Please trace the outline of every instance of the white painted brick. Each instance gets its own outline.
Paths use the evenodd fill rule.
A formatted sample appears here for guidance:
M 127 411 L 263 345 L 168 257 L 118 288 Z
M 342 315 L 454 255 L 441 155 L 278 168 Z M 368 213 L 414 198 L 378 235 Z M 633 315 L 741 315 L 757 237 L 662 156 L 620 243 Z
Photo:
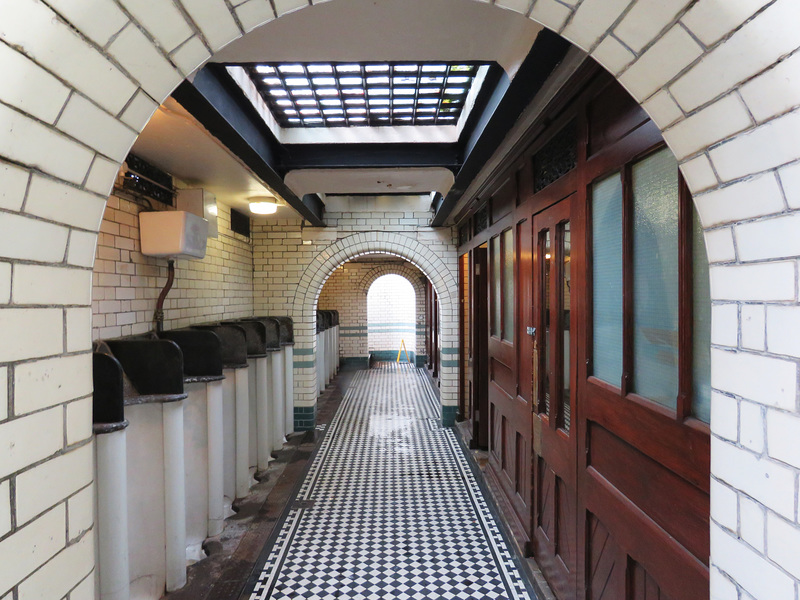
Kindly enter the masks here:
M 764 73 L 743 85 L 740 91 L 745 102 L 755 117 L 759 122 L 783 113 L 800 104 L 800 53 L 796 53 Z
M 72 541 L 91 528 L 94 522 L 94 498 L 95 492 L 94 485 L 90 485 L 85 488 L 74 495 L 69 499 L 67 504 L 68 520 L 68 539 Z
M 800 110 L 768 122 L 753 130 L 724 143 L 710 151 L 710 157 L 722 181 L 728 181 L 770 169 L 796 159 L 798 154 L 796 140 L 800 138 Z
M 82 182 L 92 160 L 92 154 L 89 150 L 52 129 L 0 103 L 0 128 L 4 133 L 0 138 L 0 155 L 20 163 L 37 168 L 67 181 L 78 183 Z M 3 7 L 9 3 L 0 3 L 0 13 Z
M 0 477 L 4 477 L 26 466 L 49 456 L 61 449 L 62 445 L 63 418 L 61 408 L 53 409 L 3 423 L 0 427 L 0 446 L 2 450 L 0 457 Z
M 795 409 L 797 367 L 795 363 L 775 358 L 741 352 L 725 351 L 711 348 L 712 364 L 712 387 L 770 406 L 791 410 Z
M 66 336 L 67 352 L 74 352 L 91 350 L 91 326 L 92 312 L 90 308 L 71 308 L 66 310 L 66 326 L 67 332 Z
M 18 596 L 19 600 L 54 600 L 62 597 L 77 583 L 92 571 L 94 564 L 95 549 L 94 544 L 94 536 L 88 535 L 75 544 L 69 546 L 60 552 L 57 556 L 19 586 Z
M 800 213 L 795 213 L 735 226 L 735 232 L 740 261 L 794 257 L 800 256 L 800 238 L 797 234 L 800 229 Z
M 794 300 L 796 295 L 794 263 L 789 260 L 779 262 L 744 265 L 720 266 L 711 265 L 710 270 L 711 296 L 716 299 L 723 300 L 766 301 L 781 301 Z
M 5 421 L 8 417 L 8 371 L 7 367 L 2 367 L 0 370 L 0 421 Z
M 10 47 L 5 45 L 0 45 L 0 69 L 4 74 L 3 81 L 0 85 L 0 100 L 44 121 L 50 123 L 54 122 L 69 95 L 69 89 L 54 77 L 26 57 Z
M 193 35 L 193 31 L 173 2 L 157 0 L 121 0 L 122 4 L 127 8 L 138 22 L 169 52 L 173 50 L 186 40 Z
M 592 57 L 605 67 L 610 72 L 616 74 L 620 72 L 631 63 L 635 59 L 635 55 L 615 38 L 607 35 L 592 53 Z
M 0 311 L 0 339 L 4 340 L 0 348 L 0 362 L 5 362 L 35 358 L 61 353 L 63 349 L 63 325 L 62 311 L 58 309 L 36 308 L 10 308 Z M 38 335 L 31 335 L 31 331 L 36 331 Z
M 32 179 L 25 207 L 26 212 L 43 218 L 94 231 L 99 229 L 105 206 L 105 200 L 93 194 L 84 191 L 41 176 L 35 175 Z
M 740 537 L 757 550 L 763 553 L 765 550 L 764 532 L 765 528 L 765 521 L 764 508 L 751 500 L 745 496 L 741 496 L 739 500 L 740 520 Z
M 658 33 L 670 23 L 687 4 L 687 0 L 639 0 L 623 19 L 613 32 L 633 51 L 638 53 L 655 38 Z
M 731 228 L 722 228 L 704 232 L 704 237 L 707 256 L 710 263 L 723 262 L 729 262 L 735 260 L 736 253 L 733 241 L 733 233 Z
M 29 176 L 28 171 L 11 164 L 0 162 L 0 208 L 16 211 L 22 207 L 27 187 Z
M 9 479 L 0 483 L 0 537 L 5 536 L 11 529 L 11 510 L 10 487 Z
M 547 27 L 555 31 L 560 31 L 566 22 L 572 11 L 566 6 L 554 0 L 538 0 L 535 4 L 530 14 L 530 18 Z
M 800 307 L 768 306 L 767 311 L 767 350 L 772 353 L 794 356 L 800 356 L 800 340 L 796 334 L 800 329 Z
M 93 0 L 89 2 L 81 2 L 77 3 L 72 0 L 49 0 L 48 4 L 84 34 L 101 46 L 105 46 L 113 34 L 117 33 L 128 21 L 127 17 L 112 0 Z
M 87 444 L 77 449 L 48 461 L 37 467 L 18 475 L 16 479 L 16 498 L 17 522 L 21 524 L 26 523 L 40 513 L 59 503 L 80 489 L 91 483 L 93 476 L 93 448 L 91 444 Z
M 579 7 L 562 33 L 562 35 L 584 50 L 589 51 L 606 32 L 617 19 L 630 2 L 630 0 L 585 0 Z
M 0 262 L 0 304 L 6 304 L 10 302 L 11 294 L 12 270 L 11 263 L 4 262 Z
M 739 600 L 739 593 L 735 585 L 724 575 L 716 568 L 712 567 L 710 570 L 710 590 L 711 600 Z
M 734 2 L 727 0 L 699 0 L 687 13 L 682 20 L 703 43 L 710 46 L 734 29 L 743 23 L 764 5 L 764 0 L 738 0 Z
M 107 159 L 97 155 L 90 169 L 90 171 L 85 183 L 86 189 L 101 195 L 105 197 L 109 195 L 119 170 L 119 163 Z
M 67 262 L 71 265 L 91 268 L 93 266 L 97 239 L 97 234 L 74 230 L 70 232 L 69 245 L 67 255 Z
M 765 350 L 766 336 L 766 315 L 764 305 L 758 305 L 744 304 L 741 309 L 741 324 L 742 346 L 744 348 L 755 350 Z
M 278 17 L 290 13 L 308 6 L 307 0 L 273 0 Z
M 68 26 L 55 17 L 54 13 L 42 3 L 31 0 L 18 0 L 14 2 L 0 2 L 0 23 L 4 24 L 2 35 L 8 44 L 21 47 L 27 54 L 114 114 L 120 110 L 136 90 L 133 83 L 126 77 L 108 60 L 83 40 Z
M 200 38 L 196 36 L 189 40 L 171 55 L 172 60 L 182 73 L 187 76 L 192 73 L 197 69 L 211 56 Z
M 236 14 L 242 26 L 247 33 L 259 26 L 275 19 L 275 15 L 270 3 L 266 0 L 249 0 L 242 4 L 235 9 Z
M 735 533 L 738 528 L 738 496 L 730 487 L 712 478 L 710 485 L 710 512 L 712 519 L 722 526 Z
M 67 445 L 75 444 L 84 441 L 92 436 L 92 398 L 88 397 L 68 404 L 66 406 L 66 431 Z M 87 332 L 91 330 L 87 329 Z
M 141 131 L 145 126 L 159 106 L 143 91 L 139 90 L 121 115 L 121 120 L 137 131 Z
M 528 8 L 530 4 L 529 0 L 496 0 L 495 3 L 496 5 L 501 7 L 518 13 L 523 14 L 527 13 Z
M 792 518 L 794 514 L 794 472 L 769 459 L 757 457 L 748 451 L 738 448 L 727 442 L 712 438 L 711 471 L 716 477 L 734 488 L 742 491 L 756 500 L 780 514 Z
M 642 105 L 658 126 L 663 129 L 672 124 L 684 116 L 680 108 L 666 91 L 662 90 L 653 95 L 650 99 Z
M 36 265 L 18 265 L 14 269 L 14 278 L 12 299 L 15 304 L 28 305 L 48 305 L 59 304 L 88 306 L 91 301 L 91 272 L 84 269 L 53 267 Z
M 59 552 L 65 545 L 66 516 L 64 504 L 52 510 L 35 521 L 19 530 L 0 543 L 0 581 L 3 588 L 7 589 L 15 585 Z
M 697 43 L 680 25 L 676 25 L 665 34 L 620 76 L 619 80 L 636 99 L 643 100 L 650 96 L 701 55 L 703 50 Z
M 796 209 L 800 209 L 800 162 L 781 168 L 778 172 L 782 186 L 784 190 L 787 202 L 790 208 Z
M 92 390 L 92 354 L 87 353 L 79 355 L 49 359 L 22 364 L 15 367 L 15 410 L 18 415 L 38 410 L 91 394 Z
M 764 432 L 765 426 L 761 406 L 747 401 L 741 401 L 740 406 L 740 444 L 749 449 L 757 453 L 762 453 L 764 449 Z
M 96 600 L 95 591 L 95 576 L 88 576 L 77 586 L 70 593 L 69 600 Z
M 800 553 L 798 549 L 800 545 L 800 531 L 796 523 L 790 523 L 771 513 L 767 513 L 767 553 L 770 558 L 796 578 L 800 578 Z
M 713 304 L 712 309 L 711 340 L 713 344 L 732 347 L 734 348 L 738 346 L 738 306 L 735 304 Z
M 18 215 L 6 214 L 0 218 L 0 256 L 8 258 L 21 258 L 46 262 L 60 262 L 64 258 L 69 230 L 63 227 Z
M 160 101 L 168 95 L 181 81 L 182 77 L 156 48 L 136 27 L 129 25 L 112 43 L 109 47 L 109 51 L 131 74 L 153 98 Z
M 743 27 L 724 43 L 716 47 L 697 65 L 671 86 L 671 91 L 678 102 L 685 110 L 690 111 L 733 88 L 737 84 L 757 74 L 782 56 L 795 50 L 797 46 L 796 31 L 784 24 L 798 22 L 800 18 L 800 5 L 794 0 L 779 0 Z
M 241 35 L 240 30 L 223 0 L 181 0 L 182 4 L 210 44 L 212 51 L 216 51 Z
M 734 442 L 738 441 L 738 404 L 735 399 L 720 393 L 712 390 L 711 395 L 711 430 L 715 435 Z
M 798 441 L 800 437 L 800 418 L 796 415 L 774 410 L 767 410 L 767 426 L 768 454 L 773 458 L 800 469 L 800 445 Z
M 695 196 L 694 200 L 702 223 L 706 227 L 777 213 L 784 210 L 783 198 L 777 180 L 773 174 L 765 174 L 716 190 Z
M 128 150 L 136 138 L 136 133 L 125 125 L 81 96 L 73 95 L 67 105 L 58 121 L 57 126 L 60 130 L 79 140 L 112 159 L 121 162 L 127 155 Z
M 694 194 L 705 191 L 718 185 L 717 179 L 707 155 L 702 154 L 684 163 L 680 167 L 690 191 Z
M 752 126 L 752 121 L 743 103 L 736 94 L 730 94 L 679 123 L 664 133 L 664 137 L 676 156 L 680 160 L 701 150 L 715 143 L 725 139 Z

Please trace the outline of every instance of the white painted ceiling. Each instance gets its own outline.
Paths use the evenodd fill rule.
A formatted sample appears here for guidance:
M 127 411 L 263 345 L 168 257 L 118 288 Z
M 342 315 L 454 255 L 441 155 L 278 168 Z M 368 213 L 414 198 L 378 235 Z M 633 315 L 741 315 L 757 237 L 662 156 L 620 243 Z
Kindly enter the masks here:
M 542 27 L 518 14 L 487 4 L 454 0 L 334 0 L 299 11 L 267 24 L 227 46 L 211 59 L 216 62 L 319 61 L 421 61 L 428 60 L 459 61 L 470 60 L 495 61 L 513 77 Z M 270 195 L 268 188 L 242 163 L 170 97 L 158 110 L 134 145 L 131 151 L 177 177 L 188 187 L 205 187 L 222 202 L 246 211 L 249 197 Z M 447 192 L 453 183 L 453 174 L 445 169 L 313 169 L 289 172 L 285 181 L 299 196 L 311 192 L 326 194 L 361 193 L 366 194 Z M 282 206 L 274 217 L 285 218 L 294 213 L 288 206 Z

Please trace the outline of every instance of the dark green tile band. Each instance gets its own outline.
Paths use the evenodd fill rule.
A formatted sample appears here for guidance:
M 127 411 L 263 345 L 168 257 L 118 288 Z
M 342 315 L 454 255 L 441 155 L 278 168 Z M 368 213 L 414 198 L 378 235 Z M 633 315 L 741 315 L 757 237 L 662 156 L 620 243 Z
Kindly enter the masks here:
M 450 427 L 455 425 L 456 419 L 458 412 L 458 406 L 442 406 L 442 425 L 445 427 Z
M 294 431 L 304 431 L 313 430 L 316 425 L 317 405 L 309 407 L 302 407 L 294 406 Z

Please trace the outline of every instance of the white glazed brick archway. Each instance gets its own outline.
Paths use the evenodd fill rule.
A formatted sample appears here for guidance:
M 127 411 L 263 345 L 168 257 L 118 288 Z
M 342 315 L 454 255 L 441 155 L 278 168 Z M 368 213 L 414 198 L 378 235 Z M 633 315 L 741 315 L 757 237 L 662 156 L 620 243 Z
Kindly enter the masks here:
M 337 267 L 357 257 L 376 253 L 393 255 L 404 259 L 416 266 L 430 281 L 439 296 L 440 310 L 440 337 L 443 354 L 453 353 L 458 347 L 458 327 L 457 286 L 455 276 L 455 264 L 450 266 L 428 247 L 414 239 L 403 234 L 376 231 L 368 233 L 357 233 L 339 240 L 317 255 L 305 269 L 294 296 L 294 327 L 296 352 L 316 352 L 316 318 L 317 304 L 322 287 Z M 458 369 L 443 362 L 440 380 L 440 394 L 444 417 L 452 415 L 458 403 L 457 392 Z M 312 364 L 295 374 L 296 406 L 314 406 L 316 399 L 316 371 Z
M 90 281 L 96 235 L 118 165 L 160 101 L 216 50 L 262 24 L 310 4 L 307 0 L 82 0 L 14 0 L 0 3 L 0 274 L 0 466 L 0 598 L 12 587 L 18 595 L 37 593 L 46 597 L 92 598 L 93 578 L 90 454 L 84 448 L 91 443 Z M 586 50 L 619 79 L 661 127 L 691 187 L 706 233 L 714 304 L 712 336 L 712 598 L 782 599 L 800 595 L 798 489 L 800 420 L 797 401 L 800 314 L 798 280 L 800 201 L 800 27 L 800 3 L 792 0 L 495 0 L 496 5 L 525 14 Z M 48 487 L 37 484 L 68 467 L 82 474 Z
M 374 282 L 383 275 L 394 274 L 402 276 L 412 285 L 415 295 L 417 321 L 416 326 L 415 345 L 417 354 L 427 354 L 432 350 L 426 347 L 425 333 L 421 330 L 422 324 L 427 327 L 427 323 L 419 318 L 425 315 L 425 287 L 422 279 L 425 275 L 415 268 L 404 265 L 393 265 L 389 264 L 377 266 L 366 273 L 359 285 L 359 289 L 363 290 L 365 297 Z

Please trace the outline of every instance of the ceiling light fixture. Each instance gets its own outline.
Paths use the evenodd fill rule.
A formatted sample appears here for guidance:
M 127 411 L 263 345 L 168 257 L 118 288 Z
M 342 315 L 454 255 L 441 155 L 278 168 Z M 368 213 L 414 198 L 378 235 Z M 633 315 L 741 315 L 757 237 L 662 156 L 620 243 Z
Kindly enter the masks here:
M 278 208 L 278 204 L 268 201 L 251 201 L 249 204 L 249 208 L 252 214 L 264 215 L 275 214 Z

